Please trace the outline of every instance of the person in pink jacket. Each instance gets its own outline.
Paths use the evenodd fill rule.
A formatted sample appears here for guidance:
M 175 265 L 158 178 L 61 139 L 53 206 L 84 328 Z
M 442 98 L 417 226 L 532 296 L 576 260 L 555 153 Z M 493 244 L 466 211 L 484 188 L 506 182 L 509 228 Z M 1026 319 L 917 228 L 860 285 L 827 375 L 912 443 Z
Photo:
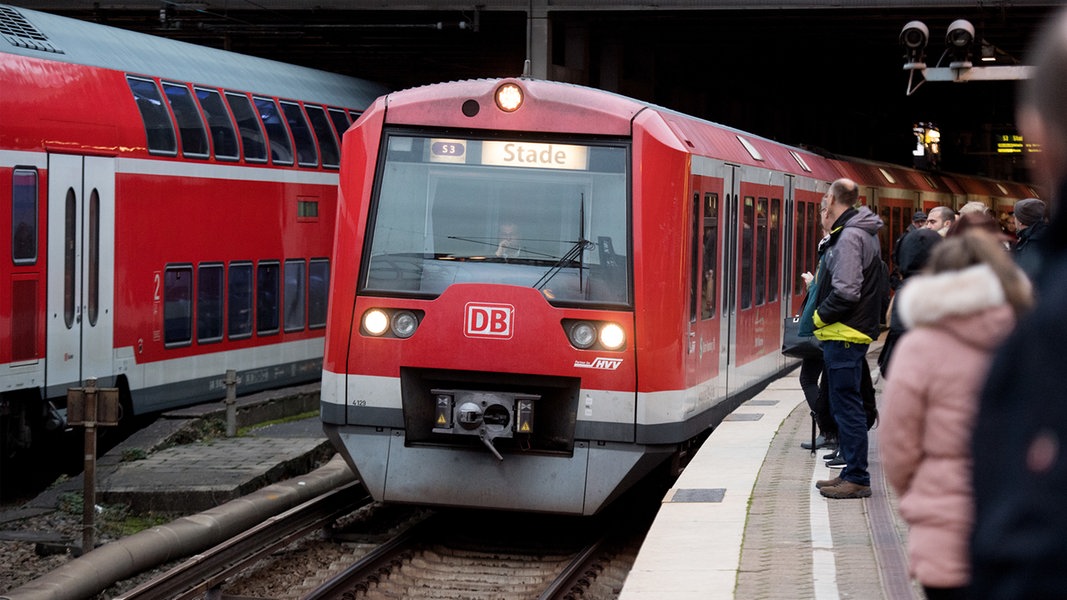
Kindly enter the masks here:
M 985 232 L 975 231 L 948 238 L 935 248 L 923 273 L 912 278 L 897 299 L 899 314 L 907 329 L 891 359 L 890 371 L 897 375 L 887 380 L 882 399 L 879 447 L 887 479 L 899 497 L 899 512 L 908 525 L 910 574 L 924 587 L 928 599 L 963 598 L 970 578 L 967 549 L 974 516 L 970 447 L 979 394 L 995 348 L 1013 329 L 1017 317 L 1033 303 L 1030 283 L 998 240 Z

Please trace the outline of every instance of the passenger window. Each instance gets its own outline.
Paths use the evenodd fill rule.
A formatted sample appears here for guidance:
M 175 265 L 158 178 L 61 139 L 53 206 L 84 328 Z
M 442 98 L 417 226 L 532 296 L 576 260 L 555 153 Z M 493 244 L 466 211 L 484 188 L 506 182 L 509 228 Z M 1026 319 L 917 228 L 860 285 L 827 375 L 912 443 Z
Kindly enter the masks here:
M 164 343 L 166 347 L 173 347 L 187 345 L 191 342 L 192 320 L 192 266 L 184 266 L 168 266 L 165 271 L 164 282 L 164 306 L 163 310 L 164 326 Z
M 161 154 L 173 156 L 177 154 L 177 145 L 172 123 L 162 100 L 161 94 L 154 81 L 132 77 L 127 77 L 128 83 L 140 112 L 146 132 L 147 147 L 151 154 Z
M 285 264 L 284 308 L 284 324 L 286 332 L 304 330 L 305 316 L 305 264 L 303 260 L 287 260 Z
M 312 133 L 303 112 L 298 104 L 282 101 L 281 106 L 296 146 L 298 166 L 318 167 L 318 155 Z
M 245 160 L 251 162 L 266 162 L 267 156 L 263 130 L 260 125 L 260 121 L 246 96 L 231 92 L 226 92 L 226 98 L 238 127 L 243 148 Z
M 38 185 L 38 175 L 35 169 L 16 168 L 13 172 L 12 193 L 12 258 L 15 265 L 24 265 L 36 263 L 38 251 L 38 212 L 37 207 Z
M 701 311 L 701 319 L 709 319 L 714 317 L 717 299 L 717 290 L 718 280 L 716 276 L 716 271 L 718 260 L 718 193 L 706 193 L 704 199 L 703 230 L 703 242 L 702 291 L 704 295 L 704 300 Z
M 258 335 L 264 335 L 277 333 L 279 329 L 280 299 L 281 286 L 280 275 L 280 266 L 278 262 L 259 263 L 256 273 L 256 330 Z
M 270 149 L 271 158 L 274 163 L 289 165 L 293 164 L 292 146 L 284 122 L 276 104 L 272 99 L 255 97 L 254 101 L 257 111 L 267 133 L 267 139 Z
M 756 215 L 756 241 L 753 259 L 755 266 L 755 283 L 756 305 L 764 305 L 767 300 L 767 267 L 770 260 L 767 250 L 768 228 L 768 199 L 761 196 L 758 200 L 758 209 Z
M 232 121 L 218 91 L 201 88 L 194 88 L 195 92 L 207 121 L 216 159 L 225 160 L 237 160 L 240 155 L 240 150 Z
M 222 264 L 200 265 L 198 270 L 196 311 L 197 317 L 197 341 L 201 343 L 216 342 L 222 340 L 223 316 L 222 318 L 224 289 L 223 284 L 224 273 Z
M 781 200 L 776 198 L 772 198 L 768 217 L 769 249 L 769 268 L 768 301 L 773 302 L 778 300 L 779 255 L 780 249 L 780 234 L 781 206 Z
M 325 326 L 327 314 L 327 296 L 329 285 L 329 262 L 325 259 L 314 259 L 310 261 L 308 285 L 308 328 L 321 328 Z
M 228 304 L 228 335 L 230 339 L 237 339 L 250 337 L 252 329 L 252 302 L 253 296 L 252 267 L 250 263 L 231 264 L 229 271 Z
M 209 158 L 208 140 L 198 108 L 192 97 L 189 88 L 184 85 L 168 82 L 163 82 L 163 88 L 178 125 L 182 147 L 183 156 L 198 158 Z
M 741 271 L 740 278 L 741 288 L 740 301 L 741 309 L 748 309 L 753 306 L 754 240 L 755 212 L 755 199 L 751 196 L 745 196 L 742 211 L 741 254 Z
M 335 108 L 329 108 L 328 110 L 331 122 L 332 122 L 338 140 L 343 140 L 343 135 L 352 124 L 344 110 Z
M 305 104 L 305 110 L 317 138 L 322 157 L 322 163 L 324 167 L 333 168 L 339 167 L 339 147 L 333 129 L 327 116 L 322 107 Z

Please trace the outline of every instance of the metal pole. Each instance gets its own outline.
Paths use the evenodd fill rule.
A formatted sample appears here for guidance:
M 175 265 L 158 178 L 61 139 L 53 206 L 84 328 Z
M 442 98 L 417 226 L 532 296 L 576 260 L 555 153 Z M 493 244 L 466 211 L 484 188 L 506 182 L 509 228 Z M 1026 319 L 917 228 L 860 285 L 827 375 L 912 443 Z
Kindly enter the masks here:
M 237 384 L 236 370 L 231 369 L 226 372 L 224 383 L 226 387 L 226 394 L 225 403 L 226 405 L 227 437 L 235 437 L 237 432 L 236 413 L 236 382 Z
M 84 486 L 83 491 L 83 522 L 82 555 L 89 552 L 95 548 L 95 478 L 96 456 L 97 384 L 97 378 L 88 378 L 84 391 L 85 401 L 84 443 L 85 463 L 83 477 Z

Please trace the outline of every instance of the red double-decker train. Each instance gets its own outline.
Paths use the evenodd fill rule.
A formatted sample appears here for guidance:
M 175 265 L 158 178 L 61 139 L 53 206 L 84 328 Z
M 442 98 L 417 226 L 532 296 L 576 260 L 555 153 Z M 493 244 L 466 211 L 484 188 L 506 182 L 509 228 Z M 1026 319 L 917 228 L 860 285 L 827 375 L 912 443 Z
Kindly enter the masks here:
M 124 415 L 147 413 L 223 395 L 226 370 L 237 370 L 241 392 L 320 378 L 342 132 L 384 88 L 362 80 L 145 35 L 0 4 L 0 193 L 5 199 L 0 220 L 0 360 L 0 428 L 5 456 L 31 443 L 35 433 L 63 425 L 63 401 L 68 390 L 95 376 L 98 386 L 119 388 Z
M 883 256 L 916 210 L 977 200 L 999 208 L 1036 193 L 1026 185 L 913 170 L 893 165 L 825 156 L 625 97 L 579 86 L 523 78 L 451 82 L 391 93 L 377 100 L 345 135 L 322 385 L 322 419 L 328 435 L 377 501 L 593 515 L 638 480 L 660 466 L 679 466 L 705 434 L 761 386 L 793 364 L 780 354 L 782 319 L 798 310 L 803 291 L 801 273 L 815 267 L 819 203 L 830 182 L 845 175 L 861 184 L 863 201 L 884 218 Z

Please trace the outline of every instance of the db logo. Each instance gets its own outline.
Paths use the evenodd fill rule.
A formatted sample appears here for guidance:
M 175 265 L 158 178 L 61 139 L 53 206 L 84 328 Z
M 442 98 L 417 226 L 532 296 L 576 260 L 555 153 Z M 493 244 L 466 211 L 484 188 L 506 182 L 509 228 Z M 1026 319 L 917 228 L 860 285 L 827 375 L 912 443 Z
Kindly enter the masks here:
M 504 339 L 511 339 L 513 332 L 513 324 L 514 306 L 506 304 L 484 304 L 468 303 L 465 307 L 464 330 L 465 336 L 474 337 Z

